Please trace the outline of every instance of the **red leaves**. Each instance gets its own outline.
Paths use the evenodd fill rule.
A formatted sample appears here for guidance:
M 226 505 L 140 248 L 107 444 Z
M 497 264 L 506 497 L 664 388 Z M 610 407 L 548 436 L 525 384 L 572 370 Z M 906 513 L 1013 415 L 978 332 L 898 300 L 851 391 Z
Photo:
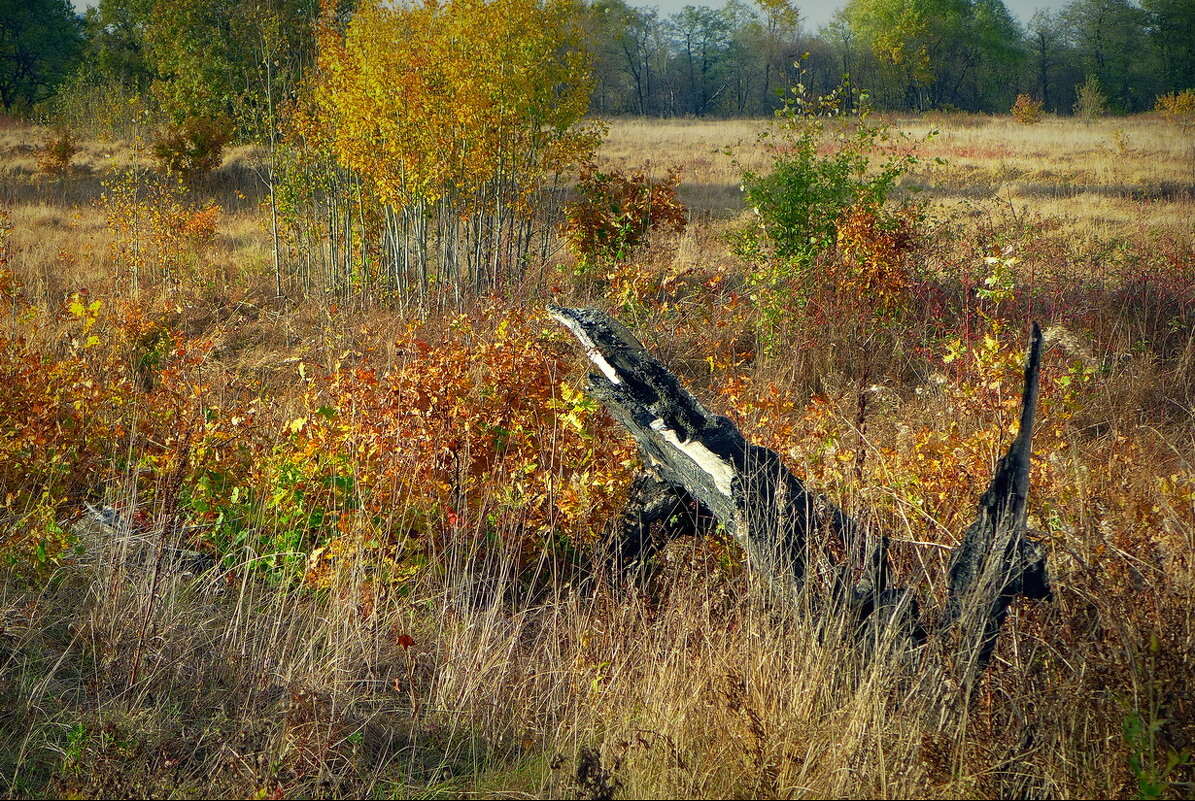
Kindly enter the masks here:
M 676 194 L 682 175 L 676 170 L 670 170 L 667 179 L 657 183 L 650 180 L 641 172 L 626 174 L 617 171 L 599 172 L 594 164 L 590 163 L 582 167 L 578 188 L 581 198 L 565 207 L 566 221 L 562 229 L 571 249 L 583 263 L 624 260 L 630 251 L 646 243 L 648 234 L 654 230 L 667 229 L 680 232 L 687 224 L 687 210 Z

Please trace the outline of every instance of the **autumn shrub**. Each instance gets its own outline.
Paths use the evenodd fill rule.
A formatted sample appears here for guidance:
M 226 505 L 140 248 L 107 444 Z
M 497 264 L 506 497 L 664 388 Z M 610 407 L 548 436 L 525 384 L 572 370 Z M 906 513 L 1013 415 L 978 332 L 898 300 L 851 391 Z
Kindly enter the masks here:
M 852 118 L 843 114 L 841 89 L 823 96 L 813 96 L 807 89 L 797 93 L 776 113 L 776 125 L 760 133 L 759 140 L 771 157 L 768 171 L 745 170 L 742 180 L 744 199 L 757 217 L 757 225 L 742 233 L 739 246 L 745 253 L 765 251 L 787 261 L 808 264 L 819 254 L 835 246 L 837 222 L 845 211 L 854 206 L 869 206 L 881 213 L 899 178 L 918 163 L 908 140 L 883 123 L 872 124 L 865 104 Z
M 593 402 L 561 379 L 568 352 L 558 338 L 546 338 L 529 322 L 499 308 L 479 308 L 472 319 L 461 316 L 444 335 L 413 325 L 398 337 L 404 358 L 387 371 L 352 364 L 299 366 L 297 404 L 285 416 L 254 399 L 232 395 L 216 401 L 196 382 L 189 365 L 202 363 L 203 345 L 176 338 L 155 358 L 153 390 L 143 401 L 150 410 L 163 403 L 161 421 L 172 420 L 173 433 L 155 437 L 168 448 L 146 450 L 139 459 L 160 475 L 183 470 L 176 502 L 181 514 L 200 534 L 190 545 L 288 584 L 300 580 L 325 588 L 364 557 L 374 563 L 374 582 L 401 585 L 415 578 L 444 538 L 465 530 L 481 532 L 495 548 L 530 557 L 544 549 L 589 547 L 613 516 L 624 491 L 623 464 L 630 454 Z M 141 334 L 144 350 L 161 348 Z
M 1159 95 L 1156 102 L 1155 109 L 1169 122 L 1175 123 L 1188 121 L 1195 116 L 1195 89 L 1186 89 L 1182 91 Z
M 222 208 L 213 202 L 195 201 L 180 179 L 141 174 L 135 170 L 127 170 L 117 174 L 105 183 L 100 205 L 111 236 L 110 248 L 115 258 L 117 284 L 135 291 L 152 282 L 166 282 L 176 288 L 189 276 L 194 276 L 206 263 L 207 255 L 215 241 L 216 227 Z
M 89 69 L 80 69 L 71 74 L 46 103 L 48 115 L 55 125 L 67 127 L 86 138 L 109 142 L 121 139 L 131 141 L 143 132 L 145 120 L 151 116 L 148 99 L 140 94 L 136 86 L 125 86 L 122 82 L 105 80 L 102 76 Z
M 327 403 L 294 432 L 303 464 L 310 464 L 312 454 L 351 454 L 356 496 L 362 505 L 358 514 L 379 522 L 412 553 L 423 553 L 446 531 L 476 529 L 506 541 L 506 546 L 534 553 L 548 543 L 591 543 L 611 518 L 622 495 L 621 462 L 630 457 L 625 445 L 591 399 L 551 376 L 563 376 L 570 351 L 561 340 L 537 334 L 532 327 L 501 309 L 492 309 L 480 320 L 457 318 L 449 335 L 438 343 L 425 341 L 417 327 L 408 331 L 399 341 L 410 356 L 385 375 L 366 370 L 339 371 L 329 376 Z M 355 541 L 351 529 L 333 538 L 342 546 Z
M 0 338 L 0 379 L 5 387 L 0 403 L 0 479 L 5 488 L 2 513 L 8 518 L 5 537 L 0 538 L 0 557 L 22 569 L 53 567 L 70 544 L 60 513 L 66 504 L 90 497 L 95 485 L 105 476 L 124 429 L 113 420 L 130 396 L 130 385 L 109 357 L 96 327 L 103 302 L 74 294 L 62 310 L 67 326 L 66 354 L 56 357 L 45 354 L 22 338 Z
M 223 117 L 189 117 L 180 122 L 160 130 L 152 146 L 152 152 L 162 172 L 190 181 L 194 181 L 216 170 L 221 164 L 224 149 L 231 139 L 233 131 L 232 123 Z
M 212 352 L 211 342 L 189 339 L 163 324 L 164 313 L 75 294 L 63 310 L 63 323 L 39 337 L 66 337 L 58 355 L 22 340 L 0 339 L 0 378 L 8 389 L 0 398 L 0 475 L 5 489 L 0 557 L 24 569 L 55 566 L 72 551 L 71 524 L 86 503 L 103 504 L 109 488 L 120 485 L 137 497 L 144 527 L 161 518 L 173 541 L 288 584 L 302 579 L 322 587 L 364 557 L 375 563 L 377 582 L 398 585 L 413 578 L 442 540 L 464 530 L 477 531 L 496 548 L 530 559 L 546 549 L 567 561 L 567 551 L 588 548 L 606 528 L 623 496 L 629 448 L 594 402 L 565 380 L 573 353 L 560 334 L 545 335 L 537 321 L 492 304 L 455 319 L 447 331 L 413 325 L 398 335 L 403 358 L 384 371 L 356 363 L 300 366 L 295 397 L 286 413 L 243 391 L 213 391 L 203 372 Z
M 578 199 L 565 206 L 562 232 L 570 248 L 582 266 L 587 268 L 626 260 L 632 251 L 644 245 L 652 232 L 660 230 L 678 232 L 687 224 L 687 211 L 676 195 L 681 178 L 680 171 L 672 170 L 662 182 L 652 182 L 641 172 L 626 174 L 616 170 L 602 172 L 591 162 L 582 167 L 577 186 Z
M 874 220 L 874 231 L 897 231 L 917 216 L 907 214 L 890 201 L 899 179 L 918 163 L 914 143 L 883 124 L 872 124 L 865 104 L 853 118 L 842 114 L 841 89 L 824 96 L 814 96 L 807 90 L 799 91 L 777 113 L 777 125 L 758 136 L 771 159 L 770 172 L 745 171 L 742 181 L 745 200 L 756 216 L 753 224 L 732 234 L 732 247 L 754 267 L 744 276 L 759 311 L 759 331 L 766 351 L 776 348 L 786 318 L 807 305 L 827 274 L 824 263 L 838 258 L 840 226 L 848 225 L 853 214 L 857 224 L 864 215 Z M 850 244 L 846 259 L 858 264 L 862 249 Z
M 53 175 L 61 175 L 69 170 L 73 158 L 81 149 L 72 131 L 65 127 L 51 131 L 47 134 L 39 151 L 37 161 L 39 169 L 43 172 Z
M 1036 100 L 1030 95 L 1022 93 L 1017 96 L 1015 103 L 1011 108 L 1011 113 L 1014 119 L 1021 124 L 1030 125 L 1036 124 L 1042 121 L 1043 117 L 1044 101 Z
M 1185 130 L 1195 126 L 1195 89 L 1187 89 L 1180 92 L 1175 92 L 1158 96 L 1155 107 L 1155 111 L 1159 112 L 1166 121 Z
M 826 268 L 832 283 L 830 292 L 841 295 L 847 303 L 870 311 L 877 320 L 899 316 L 914 304 L 910 295 L 914 282 L 913 257 L 919 244 L 922 213 L 915 205 L 904 205 L 892 211 L 883 211 L 867 204 L 846 209 L 836 223 L 837 257 L 829 261 Z

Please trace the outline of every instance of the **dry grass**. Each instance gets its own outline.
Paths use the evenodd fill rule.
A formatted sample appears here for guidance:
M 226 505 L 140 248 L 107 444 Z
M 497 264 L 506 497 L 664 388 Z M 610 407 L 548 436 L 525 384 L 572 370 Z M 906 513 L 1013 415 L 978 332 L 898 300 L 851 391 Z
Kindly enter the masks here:
M 938 131 L 918 152 L 926 164 L 907 179 L 947 213 L 961 203 L 997 196 L 1010 203 L 1015 212 L 1063 220 L 1079 236 L 1115 236 L 1144 225 L 1189 233 L 1195 204 L 1195 152 L 1178 127 L 1156 118 L 1102 119 L 1086 127 L 1072 119 L 1052 118 L 1033 126 L 1020 125 L 1010 117 L 945 116 L 936 119 L 892 119 L 894 128 L 917 138 Z M 645 162 L 662 175 L 669 166 L 680 166 L 686 174 L 681 196 L 702 219 L 734 217 L 743 211 L 739 186 L 742 169 L 758 170 L 766 164 L 766 152 L 756 143 L 755 133 L 767 125 L 767 120 L 703 121 L 614 120 L 601 153 L 604 163 L 621 170 L 642 168 Z M 932 163 L 940 157 L 945 165 Z
M 220 565 L 185 551 L 206 535 L 163 502 L 180 491 L 169 469 L 147 485 L 144 467 L 124 462 L 84 497 L 122 508 L 125 522 L 102 528 L 80 514 L 81 496 L 63 519 L 81 550 L 35 578 L 13 567 L 0 584 L 0 792 L 16 797 L 918 797 L 1189 797 L 1195 713 L 1189 679 L 1195 669 L 1195 337 L 1155 276 L 1190 270 L 1192 190 L 1190 147 L 1157 120 L 1049 121 L 1029 128 L 1001 118 L 944 118 L 922 155 L 950 159 L 908 179 L 926 188 L 939 222 L 916 258 L 941 281 L 916 290 L 906 329 L 793 311 L 779 352 L 758 355 L 743 266 L 720 237 L 743 216 L 734 161 L 758 169 L 757 122 L 615 121 L 600 158 L 617 170 L 685 168 L 683 195 L 696 221 L 681 237 L 657 242 L 630 269 L 651 288 L 623 307 L 653 348 L 706 399 L 838 502 L 892 536 L 898 572 L 931 609 L 942 602 L 945 562 L 1007 437 L 1016 395 L 998 359 L 1021 348 L 1007 340 L 980 372 L 942 361 L 935 327 L 956 322 L 956 301 L 992 249 L 1013 244 L 1034 296 L 999 310 L 1008 327 L 1032 315 L 1053 327 L 1033 519 L 1049 545 L 1056 600 L 1016 603 L 992 665 L 969 701 L 941 681 L 949 648 L 913 649 L 891 631 L 864 642 L 811 603 L 777 604 L 723 543 L 676 542 L 641 585 L 602 576 L 600 543 L 529 537 L 501 498 L 522 476 L 498 470 L 475 514 L 432 535 L 426 561 L 408 582 L 375 581 L 385 554 L 362 549 L 342 558 L 323 589 L 277 579 L 246 549 Z M 266 227 L 248 151 L 235 149 L 199 196 L 221 204 L 215 239 L 186 253 L 187 274 L 129 293 L 118 240 L 97 200 L 133 159 L 128 146 L 85 143 L 74 170 L 59 178 L 35 174 L 37 130 L 9 128 L 0 133 L 0 207 L 9 211 L 9 260 L 28 302 L 3 330 L 23 332 L 45 358 L 69 353 L 77 322 L 61 311 L 69 293 L 86 291 L 112 309 L 142 308 L 211 352 L 196 370 L 201 409 L 256 398 L 266 458 L 291 452 L 287 425 L 326 403 L 337 364 L 388 374 L 426 357 L 395 339 L 409 323 L 426 347 L 491 338 L 504 322 L 408 321 L 383 308 L 352 309 L 330 297 L 274 298 Z M 543 277 L 555 301 L 615 304 L 607 277 L 566 280 L 564 270 Z M 512 327 L 562 348 L 537 328 L 542 284 L 500 302 Z M 553 412 L 541 446 L 546 461 L 568 434 Z M 254 530 L 283 532 L 288 523 L 278 511 L 253 520 Z M 382 461 L 419 463 L 398 441 Z M 407 536 L 398 510 L 377 526 Z M 599 445 L 612 428 L 596 416 L 589 423 Z M 116 451 L 142 447 L 131 424 Z M 115 341 L 115 322 L 105 317 L 97 331 Z M 627 480 L 613 455 L 598 465 Z M 579 374 L 542 376 L 579 387 Z M 147 394 L 128 419 L 151 413 Z M 483 380 L 488 364 L 467 364 Z

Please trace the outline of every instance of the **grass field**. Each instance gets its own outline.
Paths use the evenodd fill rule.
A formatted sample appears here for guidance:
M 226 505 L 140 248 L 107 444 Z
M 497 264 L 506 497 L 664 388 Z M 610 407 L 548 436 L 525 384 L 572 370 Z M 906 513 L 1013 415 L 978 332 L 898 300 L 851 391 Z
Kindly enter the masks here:
M 276 295 L 267 199 L 254 150 L 238 147 L 200 186 L 129 194 L 146 155 L 130 142 L 88 142 L 62 175 L 38 171 L 41 130 L 10 122 L 0 132 L 0 210 L 7 214 L 0 253 L 0 550 L 0 792 L 16 797 L 1004 797 L 1013 796 L 1190 798 L 1195 774 L 1195 149 L 1177 128 L 1152 117 L 1018 124 L 1008 118 L 949 115 L 892 122 L 918 139 L 919 166 L 903 178 L 898 194 L 925 202 L 915 235 L 878 280 L 826 270 L 779 282 L 732 248 L 733 233 L 753 223 L 739 190 L 743 169 L 767 169 L 756 121 L 613 121 L 598 158 L 602 167 L 661 178 L 678 165 L 691 221 L 683 232 L 660 234 L 620 263 L 585 269 L 568 253 L 459 311 L 422 315 L 328 293 Z M 638 459 L 626 435 L 583 395 L 583 356 L 543 312 L 544 303 L 603 306 L 624 320 L 706 402 L 868 526 L 891 536 L 896 571 L 932 611 L 944 600 L 946 562 L 1014 429 L 1028 321 L 1040 320 L 1048 338 L 1030 520 L 1048 550 L 1056 598 L 1015 603 L 993 661 L 971 698 L 947 686 L 910 650 L 868 656 L 835 621 L 777 608 L 726 541 L 675 542 L 641 584 L 613 582 L 599 566 Z

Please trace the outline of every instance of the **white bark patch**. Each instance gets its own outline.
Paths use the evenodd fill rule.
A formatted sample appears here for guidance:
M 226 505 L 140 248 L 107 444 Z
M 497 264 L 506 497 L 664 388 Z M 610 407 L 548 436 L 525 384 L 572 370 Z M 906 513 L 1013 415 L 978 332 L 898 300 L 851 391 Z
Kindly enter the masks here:
M 701 442 L 694 440 L 681 443 L 675 431 L 666 428 L 663 420 L 658 418 L 651 422 L 651 428 L 659 432 L 665 440 L 687 456 L 704 472 L 710 475 L 718 491 L 729 498 L 735 473 L 733 466 L 713 452 Z
M 612 384 L 622 384 L 621 379 L 613 366 L 605 359 L 588 333 L 581 325 L 571 318 L 551 311 L 550 315 L 571 331 L 585 349 L 587 357 L 603 374 Z

